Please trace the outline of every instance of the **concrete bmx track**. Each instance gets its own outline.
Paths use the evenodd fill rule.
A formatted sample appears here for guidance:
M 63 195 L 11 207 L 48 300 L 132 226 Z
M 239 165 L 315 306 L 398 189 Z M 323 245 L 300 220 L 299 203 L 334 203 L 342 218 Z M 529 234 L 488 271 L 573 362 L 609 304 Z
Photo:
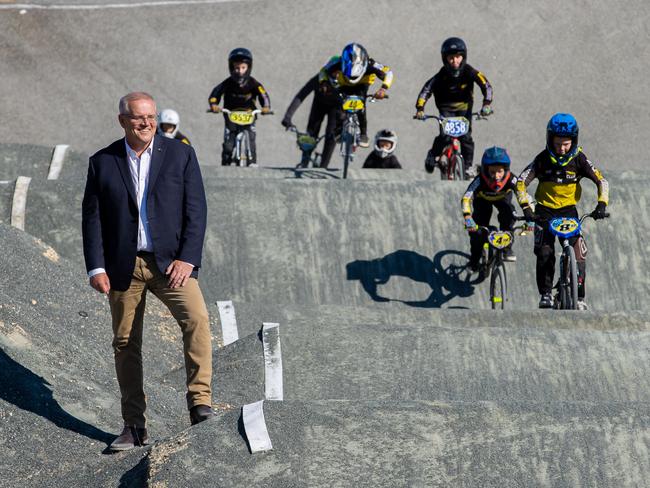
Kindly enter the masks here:
M 515 2 L 383 1 L 173 1 L 108 3 L 89 0 L 0 2 L 0 71 L 2 75 L 0 173 L 0 486 L 213 487 L 647 487 L 650 476 L 650 317 L 648 272 L 650 220 L 645 137 L 650 126 L 645 82 L 648 76 L 650 3 L 638 1 Z M 147 90 L 165 107 L 175 107 L 199 155 L 208 199 L 208 228 L 200 280 L 209 310 L 214 347 L 214 420 L 188 427 L 180 331 L 165 308 L 150 297 L 144 339 L 148 425 L 155 442 L 149 447 L 112 455 L 106 449 L 122 425 L 111 348 L 110 314 L 105 299 L 88 287 L 81 249 L 80 209 L 89 154 L 120 136 L 116 115 L 118 98 L 132 90 Z M 508 146 L 516 173 L 544 146 L 545 121 L 557 110 L 576 114 L 586 154 L 604 171 L 611 187 L 611 219 L 584 224 L 588 248 L 587 312 L 538 311 L 531 235 L 516 238 L 517 263 L 507 265 L 509 288 L 505 312 L 489 311 L 488 284 L 467 271 L 468 240 L 458 212 L 464 182 L 444 182 L 423 172 L 423 158 L 433 137 L 432 127 L 411 120 L 418 89 L 440 67 L 439 44 L 451 34 L 467 39 L 470 63 L 484 71 L 495 87 L 494 116 L 474 127 L 477 157 L 488 144 Z M 333 155 L 332 170 L 294 170 L 299 150 L 278 122 L 297 89 L 351 39 L 364 43 L 374 57 L 396 71 L 390 99 L 369 107 L 369 132 L 388 126 L 399 133 L 398 155 L 405 171 L 359 170 L 367 152 L 361 151 L 347 180 L 341 180 L 339 153 Z M 222 121 L 204 113 L 209 90 L 226 76 L 226 53 L 240 44 L 253 49 L 254 75 L 268 87 L 276 115 L 258 121 L 259 169 L 218 167 Z M 593 209 L 595 187 L 585 180 L 581 212 Z M 304 126 L 309 98 L 294 119 Z M 59 174 L 52 170 L 56 158 L 63 163 Z

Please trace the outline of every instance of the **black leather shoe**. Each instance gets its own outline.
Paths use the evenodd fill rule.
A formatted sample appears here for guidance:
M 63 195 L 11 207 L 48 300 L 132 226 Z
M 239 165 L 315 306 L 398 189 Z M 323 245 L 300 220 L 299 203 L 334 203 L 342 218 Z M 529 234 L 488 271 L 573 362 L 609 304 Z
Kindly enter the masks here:
M 197 405 L 193 407 L 189 410 L 191 425 L 194 425 L 209 419 L 215 416 L 215 412 L 212 410 L 211 406 L 205 405 Z
M 109 447 L 110 450 L 115 451 L 123 451 L 131 449 L 137 446 L 145 446 L 149 444 L 148 434 L 146 428 L 139 428 L 132 426 L 124 426 L 122 433 L 113 441 Z

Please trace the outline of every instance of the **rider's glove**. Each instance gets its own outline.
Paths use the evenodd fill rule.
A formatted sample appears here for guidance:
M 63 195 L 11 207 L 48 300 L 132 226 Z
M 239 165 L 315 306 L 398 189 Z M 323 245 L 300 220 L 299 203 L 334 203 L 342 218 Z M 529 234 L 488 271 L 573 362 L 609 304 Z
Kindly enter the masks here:
M 603 201 L 599 201 L 595 209 L 591 214 L 594 219 L 597 220 L 606 218 L 606 205 Z
M 480 114 L 483 116 L 488 116 L 492 114 L 492 109 L 490 105 L 483 105 L 480 111 Z
M 270 110 L 271 111 L 270 107 L 269 107 L 266 106 L 261 108 L 261 113 L 264 115 L 269 114 Z
M 281 124 L 287 129 L 291 128 L 293 125 L 292 120 L 289 118 L 286 117 L 282 119 Z
M 214 104 L 212 104 L 211 107 L 212 112 L 215 113 L 220 113 L 222 109 L 218 105 Z
M 419 120 L 424 120 L 425 116 L 425 115 L 424 111 L 420 110 L 418 112 L 417 110 L 415 117 Z
M 374 98 L 379 100 L 383 99 L 387 96 L 385 87 L 384 89 L 382 86 L 374 95 Z
M 475 232 L 478 230 L 478 226 L 474 220 L 471 216 L 466 216 L 464 219 L 464 223 L 465 229 L 469 232 Z

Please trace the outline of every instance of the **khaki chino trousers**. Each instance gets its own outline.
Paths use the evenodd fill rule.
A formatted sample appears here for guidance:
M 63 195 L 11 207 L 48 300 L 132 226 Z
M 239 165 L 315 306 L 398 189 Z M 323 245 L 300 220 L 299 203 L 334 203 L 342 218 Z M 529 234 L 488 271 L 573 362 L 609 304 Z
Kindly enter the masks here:
M 146 398 L 143 387 L 142 341 L 144 317 L 147 289 L 165 304 L 182 329 L 186 375 L 188 409 L 196 405 L 211 405 L 212 350 L 208 314 L 204 299 L 196 279 L 190 278 L 184 287 L 168 288 L 168 278 L 158 269 L 153 253 L 138 253 L 131 283 L 129 289 L 125 291 L 110 290 L 109 297 L 113 328 L 113 343 L 116 371 L 121 394 L 121 408 L 125 425 L 140 427 L 145 427 Z

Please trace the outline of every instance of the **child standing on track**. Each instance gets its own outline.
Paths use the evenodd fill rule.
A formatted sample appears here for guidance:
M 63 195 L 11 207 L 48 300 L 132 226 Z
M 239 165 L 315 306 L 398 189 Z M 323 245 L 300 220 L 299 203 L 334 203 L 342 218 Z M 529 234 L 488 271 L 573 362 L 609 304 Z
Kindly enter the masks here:
M 540 180 L 535 194 L 536 204 L 534 218 L 536 222 L 534 251 L 537 257 L 536 276 L 538 290 L 541 296 L 538 308 L 551 308 L 553 304 L 552 293 L 555 265 L 554 235 L 549 229 L 549 224 L 553 219 L 564 217 L 578 218 L 576 205 L 581 196 L 580 180 L 585 177 L 593 181 L 598 187 L 598 203 L 592 214 L 593 219 L 605 219 L 609 196 L 609 186 L 602 174 L 587 158 L 578 145 L 579 126 L 572 114 L 558 113 L 551 117 L 547 125 L 546 149 L 539 153 L 520 175 L 517 185 L 518 200 L 522 203 L 527 220 L 534 220 L 526 188 L 535 179 Z M 569 239 L 569 243 L 574 247 L 578 270 L 578 308 L 583 310 L 587 308 L 585 301 L 585 287 L 587 246 L 583 237 L 579 235 Z
M 223 106 L 229 110 L 255 110 L 256 106 L 255 99 L 257 99 L 261 106 L 262 114 L 269 114 L 271 109 L 269 96 L 261 83 L 251 76 L 253 61 L 252 53 L 247 48 L 236 48 L 230 52 L 228 59 L 230 76 L 212 90 L 209 99 L 211 111 L 215 113 L 222 112 L 218 104 L 223 96 L 224 101 Z M 238 131 L 238 126 L 230 121 L 224 113 L 225 126 L 224 131 L 224 140 L 222 148 L 222 165 L 231 165 L 231 157 Z M 255 127 L 254 123 L 249 126 L 249 139 L 252 158 L 246 163 L 250 166 L 256 165 L 256 148 Z
M 394 154 L 397 142 L 397 135 L 392 131 L 388 129 L 382 129 L 375 136 L 374 150 L 369 154 L 364 163 L 363 168 L 378 169 L 400 169 L 402 168 L 397 158 Z

